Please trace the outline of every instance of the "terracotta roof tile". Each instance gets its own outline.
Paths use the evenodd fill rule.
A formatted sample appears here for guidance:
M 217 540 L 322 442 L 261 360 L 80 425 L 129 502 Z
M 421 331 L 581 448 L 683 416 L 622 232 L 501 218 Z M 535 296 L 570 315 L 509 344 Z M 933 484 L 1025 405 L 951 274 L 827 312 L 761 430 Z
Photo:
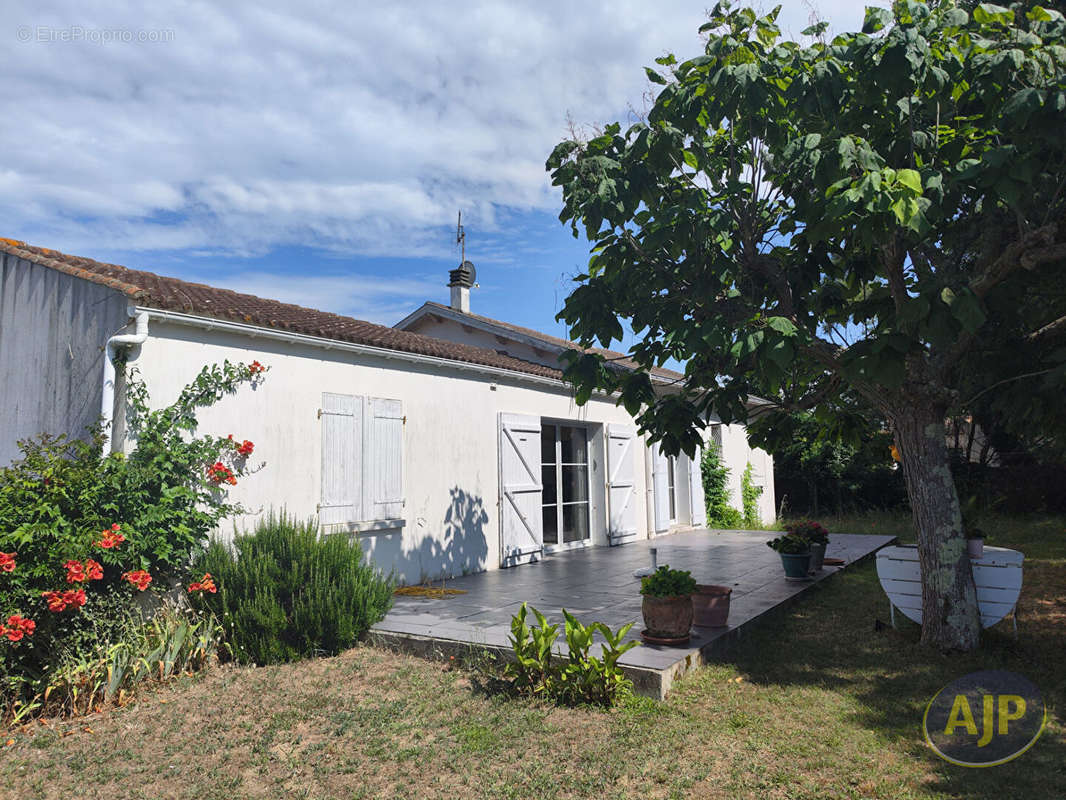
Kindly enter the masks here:
M 316 337 L 478 365 L 561 380 L 561 371 L 501 354 L 492 350 L 449 342 L 344 316 L 187 281 L 62 253 L 11 239 L 0 238 L 0 252 L 8 254 L 121 292 L 142 306 L 284 330 Z

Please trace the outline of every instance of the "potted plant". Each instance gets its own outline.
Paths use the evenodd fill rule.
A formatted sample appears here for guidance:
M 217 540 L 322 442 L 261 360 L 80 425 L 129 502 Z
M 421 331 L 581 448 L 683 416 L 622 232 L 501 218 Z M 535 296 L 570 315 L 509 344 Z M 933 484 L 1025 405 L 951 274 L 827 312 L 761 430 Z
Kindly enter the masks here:
M 729 610 L 732 589 L 726 586 L 716 585 L 697 585 L 696 591 L 691 597 L 693 609 L 693 620 L 695 625 L 701 627 L 726 627 Z
M 696 590 L 696 582 L 688 571 L 674 570 L 663 564 L 651 575 L 641 579 L 642 610 L 645 626 L 642 636 L 646 641 L 664 644 L 682 644 L 688 641 L 689 633 L 693 620 L 693 606 L 691 597 Z
M 828 530 L 818 522 L 807 520 L 807 521 L 791 524 L 785 529 L 788 533 L 797 535 L 806 539 L 810 544 L 811 555 L 808 570 L 813 573 L 822 570 L 828 539 Z
M 809 541 L 805 538 L 793 533 L 787 533 L 767 542 L 767 545 L 779 553 L 785 573 L 786 579 L 797 580 L 807 579 L 811 550 Z

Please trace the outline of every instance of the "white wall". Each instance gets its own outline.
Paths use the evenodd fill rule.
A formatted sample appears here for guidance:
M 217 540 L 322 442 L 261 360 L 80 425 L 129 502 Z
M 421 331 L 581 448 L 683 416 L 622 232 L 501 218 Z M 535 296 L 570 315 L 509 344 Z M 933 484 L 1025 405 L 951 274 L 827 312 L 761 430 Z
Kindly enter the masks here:
M 0 254 L 0 435 L 0 467 L 19 457 L 16 441 L 42 433 L 83 437 L 86 429 L 100 417 L 105 342 L 128 322 L 127 299 L 119 292 L 7 254 Z
M 759 500 L 760 517 L 763 523 L 774 522 L 776 515 L 773 468 L 773 457 L 762 449 L 750 447 L 745 426 L 740 424 L 721 425 L 722 435 L 722 457 L 729 470 L 728 486 L 731 504 L 741 512 L 743 508 L 741 489 L 742 476 L 749 460 L 753 467 L 753 481 L 764 488 Z M 708 430 L 707 438 L 711 438 Z
M 499 567 L 498 414 L 509 412 L 594 423 L 593 436 L 600 444 L 592 450 L 593 543 L 605 543 L 606 519 L 602 436 L 596 437 L 595 426 L 611 422 L 633 424 L 628 414 L 608 399 L 594 399 L 579 408 L 565 389 L 437 367 L 195 328 L 152 319 L 148 339 L 134 362 L 148 384 L 153 408 L 170 403 L 203 365 L 224 361 L 259 361 L 270 368 L 258 389 L 245 387 L 200 414 L 201 432 L 252 440 L 257 447 L 250 461 L 265 460 L 266 466 L 231 490 L 232 497 L 255 511 L 235 523 L 246 528 L 260 513 L 283 507 L 300 518 L 313 516 L 321 496 L 321 457 L 320 424 L 317 414 L 323 392 L 401 399 L 406 417 L 404 440 L 405 511 L 403 527 L 392 532 L 356 534 L 378 563 L 394 570 L 407 582 Z M 646 496 L 642 462 L 638 462 L 636 503 Z M 639 506 L 639 537 L 647 537 L 645 508 Z

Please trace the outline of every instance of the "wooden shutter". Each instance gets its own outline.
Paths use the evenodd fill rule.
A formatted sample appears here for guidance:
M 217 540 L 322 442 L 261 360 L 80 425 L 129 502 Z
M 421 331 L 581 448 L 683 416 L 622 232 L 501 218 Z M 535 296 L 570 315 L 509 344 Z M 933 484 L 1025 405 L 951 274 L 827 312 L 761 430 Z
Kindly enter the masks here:
M 653 484 L 655 531 L 659 533 L 669 531 L 669 510 L 670 504 L 668 495 L 669 491 L 668 468 L 667 456 L 663 452 L 658 444 L 652 444 L 653 472 Z
M 362 466 L 361 460 L 363 419 L 363 398 L 323 392 L 320 412 L 322 437 L 321 502 L 319 506 L 319 522 L 323 525 L 356 522 L 363 518 Z
M 401 400 L 371 398 L 367 432 L 367 458 L 365 466 L 365 491 L 368 499 L 367 520 L 384 520 L 397 519 L 403 516 L 404 499 L 402 473 L 404 420 Z
M 499 419 L 501 559 L 501 566 L 508 567 L 536 560 L 543 549 L 542 485 L 541 468 L 541 423 L 539 417 L 501 413 Z
M 609 514 L 608 534 L 611 545 L 618 544 L 634 539 L 637 533 L 637 511 L 635 499 L 636 492 L 635 483 L 636 430 L 630 426 L 612 424 L 608 426 L 607 437 L 608 502 Z
M 689 468 L 690 490 L 689 494 L 691 501 L 691 525 L 699 527 L 706 526 L 706 515 L 705 498 L 703 489 L 701 464 L 702 458 L 702 448 L 697 447 L 693 457 L 690 461 Z

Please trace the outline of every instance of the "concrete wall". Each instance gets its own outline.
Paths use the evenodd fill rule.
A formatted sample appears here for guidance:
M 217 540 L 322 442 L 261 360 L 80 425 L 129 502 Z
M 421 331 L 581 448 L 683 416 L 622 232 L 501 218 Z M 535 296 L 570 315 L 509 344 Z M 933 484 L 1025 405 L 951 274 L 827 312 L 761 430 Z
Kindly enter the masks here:
M 402 526 L 388 531 L 356 533 L 365 548 L 385 569 L 394 569 L 407 582 L 499 567 L 499 504 L 498 414 L 508 412 L 589 423 L 592 436 L 592 544 L 607 543 L 602 424 L 633 422 L 626 412 L 609 400 L 595 399 L 578 408 L 566 389 L 480 375 L 450 367 L 430 366 L 196 328 L 152 319 L 147 340 L 134 361 L 148 385 L 153 408 L 170 403 L 205 363 L 258 360 L 271 368 L 259 388 L 245 387 L 200 414 L 201 432 L 252 440 L 257 447 L 251 461 L 265 460 L 265 467 L 231 490 L 232 496 L 254 512 L 235 521 L 238 527 L 246 527 L 267 510 L 284 508 L 300 517 L 314 516 L 321 492 L 321 423 L 317 417 L 322 391 L 402 400 L 405 418 L 403 463 L 406 506 Z M 646 496 L 642 464 L 637 462 L 637 503 Z M 646 511 L 641 503 L 637 517 L 640 537 L 647 537 Z
M 561 366 L 555 350 L 538 348 L 502 333 L 498 334 L 435 315 L 431 313 L 410 324 L 406 329 L 426 335 L 451 341 L 502 351 L 517 358 L 554 367 Z M 762 450 L 748 446 L 745 425 L 723 426 L 723 457 L 730 470 L 730 487 L 735 507 L 742 509 L 740 483 L 746 464 L 750 461 L 753 466 L 753 478 L 764 490 L 760 498 L 760 514 L 763 522 L 772 522 L 776 517 L 772 456 Z M 678 494 L 679 513 L 678 524 L 688 524 L 689 506 L 687 475 L 691 466 L 684 457 L 678 460 L 678 482 L 682 487 Z
M 742 476 L 747 464 L 751 463 L 753 467 L 753 482 L 764 488 L 759 500 L 759 511 L 762 522 L 767 524 L 773 522 L 776 518 L 775 494 L 772 455 L 761 449 L 751 447 L 748 442 L 746 427 L 741 424 L 721 425 L 723 459 L 730 471 L 728 481 L 731 504 L 739 510 L 743 509 L 741 489 Z M 720 424 L 716 420 L 712 420 L 712 424 Z
M 430 314 L 405 327 L 406 330 L 432 337 L 502 352 L 513 357 L 555 368 L 560 366 L 557 349 L 547 347 L 541 348 L 505 335 L 498 335 L 471 325 L 465 325 L 455 321 Z
M 121 293 L 6 254 L 0 255 L 0 466 L 5 466 L 18 456 L 16 441 L 43 432 L 79 436 L 99 418 L 105 344 L 110 336 L 119 331 L 128 321 L 126 297 Z

